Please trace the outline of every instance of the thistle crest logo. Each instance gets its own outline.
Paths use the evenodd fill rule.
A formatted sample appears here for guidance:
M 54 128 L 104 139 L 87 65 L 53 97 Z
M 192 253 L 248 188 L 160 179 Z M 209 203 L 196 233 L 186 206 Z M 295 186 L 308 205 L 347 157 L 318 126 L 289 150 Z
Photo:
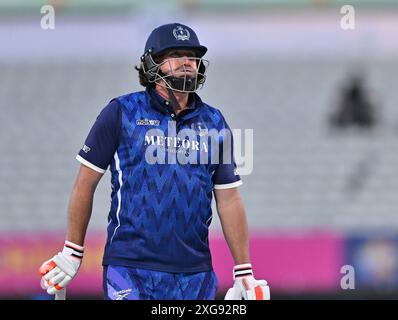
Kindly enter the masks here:
M 199 136 L 206 136 L 208 133 L 208 129 L 204 123 L 198 122 L 199 123 L 194 123 L 191 125 L 191 129 L 195 131 Z
M 183 40 L 181 41 L 189 40 L 190 38 L 190 31 L 189 33 L 188 29 L 184 28 L 181 26 L 177 26 L 177 27 L 173 29 L 173 34 L 177 41 L 178 40 Z

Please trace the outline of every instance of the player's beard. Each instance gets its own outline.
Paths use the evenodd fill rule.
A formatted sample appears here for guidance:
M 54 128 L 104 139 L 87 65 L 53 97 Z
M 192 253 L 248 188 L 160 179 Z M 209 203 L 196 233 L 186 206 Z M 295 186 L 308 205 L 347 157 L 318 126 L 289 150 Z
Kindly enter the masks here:
M 164 78 L 172 90 L 180 91 L 185 92 L 189 92 L 196 91 L 198 85 L 197 81 L 198 75 L 198 71 L 184 64 L 176 69 L 174 71 L 171 67 L 170 60 L 164 61 L 169 63 L 170 71 Z
M 190 91 L 195 91 L 197 87 L 197 77 L 194 77 L 186 75 L 187 76 L 180 77 L 172 76 L 166 77 L 168 83 L 172 89 L 175 89 L 179 91 L 187 91 L 192 92 Z

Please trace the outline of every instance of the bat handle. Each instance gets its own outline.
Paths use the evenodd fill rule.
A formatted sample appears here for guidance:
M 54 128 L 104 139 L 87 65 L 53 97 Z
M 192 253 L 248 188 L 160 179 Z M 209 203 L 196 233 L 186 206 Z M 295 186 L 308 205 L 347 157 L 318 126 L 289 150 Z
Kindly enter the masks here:
M 55 294 L 55 300 L 66 300 L 66 289 L 63 289 L 59 291 Z

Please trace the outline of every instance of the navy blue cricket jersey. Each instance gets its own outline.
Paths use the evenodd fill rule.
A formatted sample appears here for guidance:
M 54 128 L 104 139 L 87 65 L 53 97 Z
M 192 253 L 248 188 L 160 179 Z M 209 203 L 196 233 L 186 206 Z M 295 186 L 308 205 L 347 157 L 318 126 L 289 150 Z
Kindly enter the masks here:
M 189 107 L 175 115 L 171 105 L 153 90 L 153 89 L 124 95 L 114 99 L 101 111 L 77 157 L 80 162 L 98 172 L 103 173 L 110 167 L 112 188 L 111 199 L 111 206 L 108 218 L 107 239 L 102 265 L 118 265 L 167 272 L 200 272 L 212 270 L 211 256 L 208 241 L 208 228 L 212 219 L 212 193 L 215 188 L 223 189 L 236 187 L 242 184 L 233 159 L 232 142 L 228 138 L 231 131 L 220 111 L 202 102 L 197 94 L 190 94 Z M 215 137 L 210 133 L 214 132 L 223 132 Z M 229 157 L 223 157 L 227 152 Z

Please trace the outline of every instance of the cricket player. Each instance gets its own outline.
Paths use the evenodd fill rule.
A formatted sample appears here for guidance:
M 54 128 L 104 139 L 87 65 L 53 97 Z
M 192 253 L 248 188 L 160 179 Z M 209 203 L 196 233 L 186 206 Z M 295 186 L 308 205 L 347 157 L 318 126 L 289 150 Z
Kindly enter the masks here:
M 55 294 L 68 286 L 78 272 L 84 256 L 84 241 L 92 210 L 93 198 L 98 182 L 109 167 L 111 174 L 111 205 L 108 219 L 107 238 L 103 260 L 103 286 L 105 299 L 208 300 L 215 299 L 218 288 L 218 280 L 213 270 L 208 238 L 208 229 L 212 219 L 211 205 L 213 192 L 224 235 L 235 263 L 233 270 L 233 287 L 228 291 L 224 299 L 240 299 L 265 300 L 271 298 L 266 280 L 255 280 L 250 262 L 247 219 L 238 188 L 242 184 L 233 159 L 232 132 L 220 111 L 203 102 L 196 92 L 205 82 L 208 63 L 203 57 L 208 49 L 201 45 L 195 32 L 188 26 L 176 22 L 155 28 L 147 40 L 138 70 L 140 84 L 146 87 L 145 91 L 131 93 L 112 99 L 97 117 L 77 158 L 81 165 L 70 199 L 66 239 L 63 250 L 41 266 L 42 286 L 49 294 Z

